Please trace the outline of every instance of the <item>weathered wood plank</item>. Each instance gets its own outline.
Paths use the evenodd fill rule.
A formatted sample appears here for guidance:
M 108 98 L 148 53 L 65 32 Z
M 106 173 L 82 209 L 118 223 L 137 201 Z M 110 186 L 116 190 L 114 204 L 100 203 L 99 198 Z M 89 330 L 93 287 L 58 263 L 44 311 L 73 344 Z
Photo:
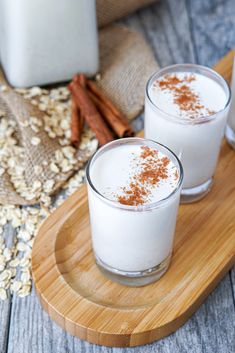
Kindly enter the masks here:
M 9 299 L 5 301 L 0 301 L 0 353 L 5 353 L 7 348 L 8 330 L 10 317 L 10 313 L 11 303 L 10 299 Z
M 234 304 L 234 308 L 235 306 L 235 266 L 230 272 L 231 283 L 232 289 L 233 298 Z M 235 319 L 234 320 L 235 322 Z
M 163 353 L 180 353 L 184 352 L 199 353 L 205 352 L 210 353 L 218 352 L 229 353 L 233 352 L 235 341 L 235 328 L 233 300 L 231 293 L 231 284 L 229 274 L 225 278 L 191 319 L 180 329 L 169 337 L 149 345 L 134 348 L 125 349 L 125 352 L 130 353 L 156 352 Z M 96 346 L 80 340 L 69 335 L 49 319 L 48 315 L 42 311 L 34 291 L 31 295 L 23 299 L 14 298 L 12 309 L 12 316 L 8 349 L 8 353 L 13 353 L 17 352 L 21 353 L 50 353 L 54 352 L 61 353 L 71 352 L 76 353 L 96 353 L 101 352 L 105 353 L 118 352 L 123 352 L 124 349 L 110 348 Z
M 195 62 L 195 54 L 191 36 L 190 25 L 187 13 L 186 1 L 164 0 L 150 6 L 129 17 L 125 22 L 125 23 L 134 28 L 141 31 L 145 36 L 152 46 L 157 60 L 160 66 L 165 66 L 173 63 L 186 62 Z
M 231 0 L 221 1 L 222 0 L 202 1 L 189 0 L 184 2 L 188 5 L 188 10 L 189 18 L 191 23 L 192 37 L 194 45 L 197 50 L 197 62 L 204 65 L 212 66 L 231 49 L 235 47 L 235 1 Z
M 0 300 L 0 353 L 3 353 L 7 351 L 7 345 L 10 321 L 11 305 L 11 300 L 10 295 L 7 300 L 3 301 Z M 14 231 L 12 227 L 9 224 L 5 227 L 4 232 L 4 237 L 6 246 L 10 248 L 11 247 L 13 243 Z

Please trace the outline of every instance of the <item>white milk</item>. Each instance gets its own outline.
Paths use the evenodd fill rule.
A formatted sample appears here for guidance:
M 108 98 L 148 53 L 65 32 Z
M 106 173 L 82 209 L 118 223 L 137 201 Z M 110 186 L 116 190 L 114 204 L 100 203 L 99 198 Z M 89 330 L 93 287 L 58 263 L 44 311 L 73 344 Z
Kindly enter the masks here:
M 78 1 L 70 0 L 0 0 L 0 59 L 9 82 L 14 86 L 27 86 L 57 82 L 70 79 L 76 72 L 83 72 L 89 75 L 94 74 L 98 68 L 98 53 L 96 19 L 95 0 L 80 0 Z
M 162 74 L 155 74 L 149 82 L 146 93 L 145 110 L 145 137 L 164 144 L 174 151 L 180 159 L 182 163 L 184 171 L 184 175 L 183 190 L 197 187 L 209 181 L 213 177 L 219 153 L 221 142 L 224 132 L 227 116 L 227 109 L 225 109 L 228 102 L 229 90 L 222 78 L 209 69 L 194 65 L 176 65 L 163 70 Z M 159 82 L 164 82 L 168 74 L 172 77 L 175 77 L 182 81 L 174 86 L 179 88 L 186 84 L 196 101 L 192 103 L 192 108 L 188 109 L 183 105 L 178 103 L 177 97 L 180 102 L 181 96 L 176 94 L 174 89 L 168 88 L 163 89 Z M 188 78 L 194 77 L 192 81 Z
M 167 149 L 152 142 L 149 144 L 159 151 L 159 159 L 166 155 L 170 160 L 167 169 L 167 178 L 152 186 L 144 185 L 150 194 L 145 198 L 143 205 L 131 206 L 121 204 L 118 200 L 118 196 L 124 196 L 123 187 L 128 190 L 131 181 L 136 174 L 140 173 L 141 167 L 136 165 L 140 162 L 141 146 L 150 143 L 146 140 L 134 138 L 119 140 L 105 146 L 95 154 L 87 172 L 90 178 L 88 185 L 89 205 L 94 255 L 107 266 L 120 271 L 142 271 L 153 268 L 164 261 L 171 253 L 177 213 L 178 209 L 182 174 L 176 157 Z M 155 204 L 164 199 L 168 199 L 161 203 Z
M 233 146 L 235 149 L 235 64 L 233 64 L 233 72 L 231 84 L 232 97 L 231 101 L 231 105 L 228 116 L 228 122 L 226 130 L 226 137 L 231 146 Z M 235 58 L 234 61 L 235 63 Z

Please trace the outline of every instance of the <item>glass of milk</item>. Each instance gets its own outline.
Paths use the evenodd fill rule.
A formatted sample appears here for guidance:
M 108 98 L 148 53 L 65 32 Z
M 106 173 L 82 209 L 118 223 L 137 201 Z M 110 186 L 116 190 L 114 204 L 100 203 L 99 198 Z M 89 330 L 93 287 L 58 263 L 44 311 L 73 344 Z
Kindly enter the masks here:
M 235 149 L 235 59 L 234 57 L 233 71 L 231 85 L 232 97 L 231 101 L 231 105 L 228 116 L 228 122 L 226 128 L 226 133 L 225 131 L 226 138 L 229 144 Z
M 176 220 L 178 210 L 183 174 L 182 166 L 177 156 L 166 147 L 153 141 L 139 138 L 126 138 L 111 142 L 99 149 L 89 162 L 86 173 L 87 181 L 90 217 L 92 241 L 95 260 L 101 271 L 110 279 L 125 285 L 140 286 L 150 283 L 160 278 L 165 272 L 170 264 Z
M 8 80 L 12 86 L 23 87 L 58 82 L 68 80 L 77 72 L 81 72 L 91 75 L 95 74 L 98 69 L 98 47 L 96 17 L 96 4 L 95 0 L 0 0 L 0 60 Z
M 199 200 L 208 193 L 212 185 L 215 170 L 219 154 L 221 143 L 224 133 L 230 102 L 230 90 L 225 80 L 218 74 L 214 71 L 206 67 L 192 64 L 180 64 L 167 67 L 154 74 L 147 83 L 145 103 L 145 137 L 154 140 L 167 146 L 179 157 L 182 163 L 184 171 L 184 180 L 182 188 L 181 203 L 188 203 Z

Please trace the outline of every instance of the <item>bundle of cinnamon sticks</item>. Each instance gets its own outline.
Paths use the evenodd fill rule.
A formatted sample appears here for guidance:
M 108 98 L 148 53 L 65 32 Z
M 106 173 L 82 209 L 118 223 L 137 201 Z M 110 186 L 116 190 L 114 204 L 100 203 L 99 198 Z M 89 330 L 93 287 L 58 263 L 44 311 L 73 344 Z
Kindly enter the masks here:
M 71 129 L 71 143 L 78 148 L 81 141 L 82 131 L 83 131 L 85 122 L 94 132 L 101 146 L 111 141 L 116 138 L 127 137 L 133 136 L 134 132 L 126 118 L 111 101 L 101 90 L 95 81 L 87 79 L 84 74 L 78 74 L 73 77 L 72 81 L 68 86 L 71 93 L 72 102 Z

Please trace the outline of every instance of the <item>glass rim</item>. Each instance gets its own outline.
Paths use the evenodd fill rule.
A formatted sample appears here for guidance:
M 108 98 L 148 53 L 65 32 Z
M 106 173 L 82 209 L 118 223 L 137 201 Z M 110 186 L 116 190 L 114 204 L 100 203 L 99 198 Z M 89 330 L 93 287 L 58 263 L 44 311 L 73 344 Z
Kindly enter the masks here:
M 145 94 L 148 101 L 154 110 L 161 112 L 164 116 L 164 118 L 168 118 L 172 120 L 176 123 L 187 125 L 193 125 L 205 123 L 215 119 L 217 115 L 226 110 L 230 103 L 231 99 L 231 90 L 229 85 L 225 79 L 218 73 L 214 70 L 206 66 L 195 64 L 186 63 L 184 64 L 175 64 L 167 66 L 153 73 L 148 80 L 146 86 Z M 185 68 L 187 73 L 187 70 L 191 73 L 190 69 L 197 69 L 206 72 L 215 77 L 222 82 L 223 88 L 225 87 L 224 91 L 227 90 L 227 99 L 226 103 L 224 107 L 218 111 L 210 115 L 203 115 L 198 117 L 191 120 L 182 118 L 176 115 L 168 113 L 157 106 L 151 99 L 149 95 L 150 86 L 153 80 L 163 76 L 163 71 L 166 75 L 168 70 L 175 69 L 181 69 Z
M 128 138 L 123 138 L 109 142 L 96 151 L 89 161 L 86 168 L 86 180 L 88 184 L 91 188 L 94 193 L 103 201 L 113 207 L 124 210 L 129 211 L 139 212 L 148 211 L 158 208 L 164 204 L 176 194 L 180 188 L 182 184 L 184 175 L 182 164 L 176 154 L 164 145 L 153 140 L 137 137 L 130 137 Z M 179 172 L 179 179 L 177 184 L 172 192 L 164 198 L 154 202 L 145 205 L 141 205 L 135 206 L 122 204 L 117 201 L 112 200 L 106 197 L 100 192 L 97 189 L 94 185 L 91 179 L 90 172 L 91 166 L 95 159 L 99 157 L 99 155 L 112 148 L 123 145 L 128 144 L 135 144 L 137 143 L 141 145 L 146 145 L 150 144 L 152 145 L 159 146 L 164 149 L 167 150 L 168 154 L 172 155 L 176 161 Z

